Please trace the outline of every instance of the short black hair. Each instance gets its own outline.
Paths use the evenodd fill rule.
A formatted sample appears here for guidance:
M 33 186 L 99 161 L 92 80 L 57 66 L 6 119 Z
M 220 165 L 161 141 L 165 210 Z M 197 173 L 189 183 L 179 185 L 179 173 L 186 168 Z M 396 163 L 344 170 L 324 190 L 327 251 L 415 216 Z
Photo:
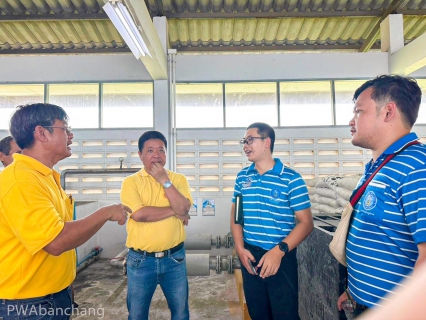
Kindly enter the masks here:
M 270 150 L 272 154 L 274 149 L 275 136 L 275 132 L 273 128 L 269 125 L 265 123 L 261 122 L 256 122 L 254 123 L 253 123 L 246 128 L 246 130 L 253 128 L 257 128 L 257 130 L 259 134 L 262 138 L 267 138 L 269 137 L 271 141 Z
M 68 115 L 62 108 L 56 105 L 45 103 L 36 103 L 32 104 L 22 105 L 15 108 L 17 109 L 12 116 L 10 122 L 10 131 L 18 146 L 22 149 L 32 147 L 34 143 L 34 131 L 37 126 L 52 126 L 56 120 L 68 122 Z M 52 133 L 53 128 L 46 128 Z
M 141 153 L 145 142 L 152 139 L 158 139 L 164 142 L 165 147 L 167 150 L 167 141 L 164 135 L 161 133 L 157 131 L 151 130 L 153 131 L 148 131 L 142 134 L 139 139 L 138 142 L 138 148 Z
M 378 108 L 382 107 L 382 103 L 394 102 L 401 113 L 403 117 L 403 121 L 411 128 L 417 120 L 422 94 L 421 90 L 415 79 L 408 77 L 404 77 L 396 75 L 382 75 L 366 82 L 356 90 L 353 97 L 354 103 L 362 92 L 371 87 L 373 91 L 370 97 L 378 104 Z
M 8 156 L 10 152 L 11 146 L 11 141 L 13 141 L 13 137 L 11 136 L 7 136 L 0 140 L 0 153 L 1 151 L 4 155 Z

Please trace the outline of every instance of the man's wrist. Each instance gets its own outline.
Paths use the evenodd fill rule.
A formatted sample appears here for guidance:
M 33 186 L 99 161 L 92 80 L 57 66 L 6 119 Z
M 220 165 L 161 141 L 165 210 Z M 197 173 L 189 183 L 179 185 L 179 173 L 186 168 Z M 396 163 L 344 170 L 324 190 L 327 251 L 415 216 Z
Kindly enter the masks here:
M 286 256 L 285 255 L 285 253 L 279 249 L 278 245 L 277 245 L 270 250 L 270 251 L 274 252 L 274 254 L 280 255 L 282 257 Z
M 92 214 L 96 216 L 97 216 L 105 222 L 110 221 L 113 216 L 113 214 L 111 210 L 108 210 L 109 206 L 105 206 L 105 207 L 100 208 Z
M 172 186 L 172 182 L 169 180 L 168 180 L 163 183 L 162 184 L 163 188 L 166 189 L 170 188 Z
M 283 241 L 284 242 L 279 242 L 277 246 L 279 251 L 280 250 L 283 254 L 284 252 L 284 255 L 288 253 L 289 251 L 289 247 L 287 243 Z

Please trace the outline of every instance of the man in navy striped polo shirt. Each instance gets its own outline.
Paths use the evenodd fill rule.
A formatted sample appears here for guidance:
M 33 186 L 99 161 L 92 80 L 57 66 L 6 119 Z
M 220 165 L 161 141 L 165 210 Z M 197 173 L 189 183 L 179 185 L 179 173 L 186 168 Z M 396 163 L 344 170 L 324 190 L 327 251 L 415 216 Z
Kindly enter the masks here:
M 252 164 L 238 173 L 236 181 L 231 214 L 231 227 L 237 252 L 242 265 L 243 287 L 250 317 L 254 320 L 280 319 L 293 320 L 298 320 L 298 276 L 296 254 L 296 247 L 309 235 L 313 228 L 313 223 L 307 188 L 300 174 L 282 164 L 281 160 L 272 157 L 276 132 L 266 123 L 253 123 L 246 130 L 244 139 L 240 142 L 243 146 L 243 150 Z M 235 197 L 238 193 L 242 195 L 244 226 L 234 223 Z M 295 218 L 300 222 L 295 226 Z
M 402 285 L 401 281 L 410 277 L 411 272 L 425 262 L 426 255 L 426 148 L 423 144 L 405 145 L 418 139 L 417 135 L 411 130 L 417 118 L 421 99 L 421 90 L 414 79 L 397 76 L 379 76 L 363 84 L 354 94 L 354 116 L 350 122 L 353 145 L 372 150 L 372 159 L 366 166 L 364 174 L 359 183 L 359 187 L 391 153 L 397 155 L 383 166 L 368 185 L 363 195 L 354 208 L 352 223 L 350 227 L 347 241 L 346 256 L 348 271 L 348 292 L 356 303 L 355 315 L 362 313 L 365 309 L 382 305 L 383 301 L 395 296 L 395 290 Z M 338 299 L 338 308 L 341 309 L 343 301 L 347 299 L 347 292 Z

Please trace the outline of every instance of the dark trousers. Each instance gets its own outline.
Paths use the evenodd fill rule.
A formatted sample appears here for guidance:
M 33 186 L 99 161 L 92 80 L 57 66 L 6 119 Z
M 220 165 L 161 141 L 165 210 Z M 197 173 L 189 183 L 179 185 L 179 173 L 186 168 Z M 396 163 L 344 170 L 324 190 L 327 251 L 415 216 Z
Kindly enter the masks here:
M 56 320 L 69 320 L 73 312 L 73 308 L 71 294 L 71 287 L 67 287 L 60 292 L 36 298 L 12 300 L 0 299 L 0 320 L 49 320 L 53 319 Z
M 242 266 L 243 287 L 249 314 L 252 320 L 266 320 L 270 319 L 279 320 L 299 320 L 298 309 L 298 275 L 296 253 L 296 249 L 294 249 L 285 255 L 281 261 L 280 267 L 275 275 L 263 279 L 256 275 L 252 275 Z M 254 255 L 257 264 L 267 251 L 261 248 L 244 243 L 244 246 Z M 260 269 L 258 269 L 258 274 L 260 273 Z
M 354 310 L 354 317 L 356 318 L 360 316 L 368 309 L 367 307 L 362 305 L 356 304 L 356 306 Z

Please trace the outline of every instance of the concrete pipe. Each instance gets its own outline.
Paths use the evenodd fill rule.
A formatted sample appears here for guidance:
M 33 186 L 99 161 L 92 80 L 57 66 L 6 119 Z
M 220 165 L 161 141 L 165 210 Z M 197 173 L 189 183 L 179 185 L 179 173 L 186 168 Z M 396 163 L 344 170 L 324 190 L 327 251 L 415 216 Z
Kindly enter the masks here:
M 186 262 L 187 272 L 188 276 L 210 276 L 210 263 L 209 265 L 210 258 L 209 254 L 186 254 Z
M 211 250 L 212 244 L 212 236 L 209 234 L 201 234 L 199 235 L 193 235 L 187 238 L 184 243 L 185 243 L 185 249 L 188 250 Z
M 110 265 L 114 267 L 121 268 L 123 267 L 123 263 L 128 251 L 128 250 L 126 247 L 125 249 L 112 259 L 110 261 Z

